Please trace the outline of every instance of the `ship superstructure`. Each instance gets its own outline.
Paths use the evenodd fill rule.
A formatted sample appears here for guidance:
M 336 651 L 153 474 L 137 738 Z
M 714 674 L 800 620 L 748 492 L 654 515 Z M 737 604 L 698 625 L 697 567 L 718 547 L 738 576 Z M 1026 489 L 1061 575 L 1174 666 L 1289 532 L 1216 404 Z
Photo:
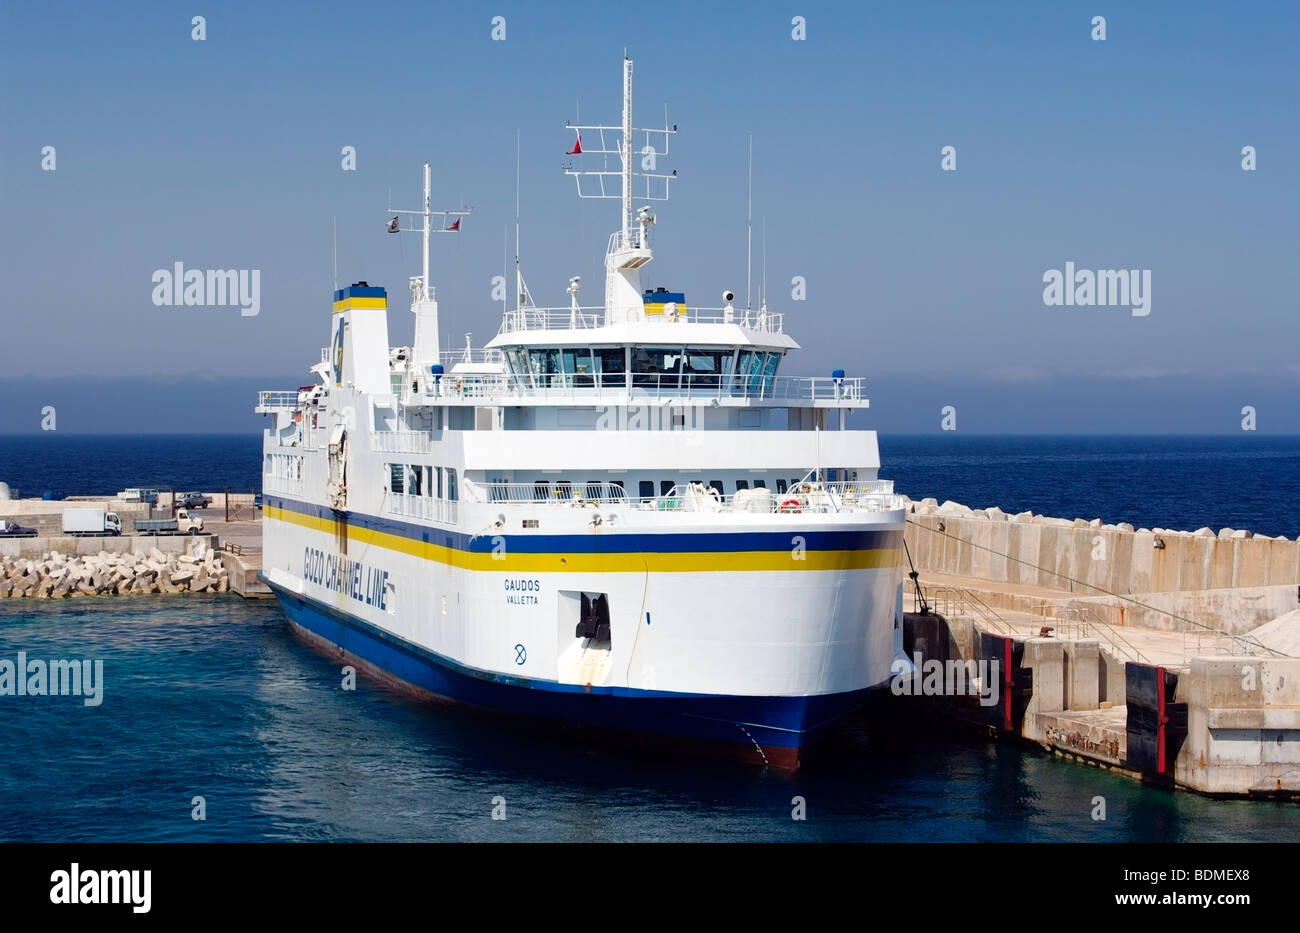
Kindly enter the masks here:
M 437 298 L 429 280 L 429 238 L 456 225 L 462 213 L 432 211 L 427 164 L 419 229 L 425 246 L 423 275 L 411 278 L 414 345 L 389 347 L 386 290 L 363 282 L 337 290 L 314 384 L 294 391 L 260 393 L 256 410 L 271 416 L 264 444 L 264 575 L 293 623 L 314 641 L 395 682 L 477 707 L 649 736 L 791 767 L 813 737 L 887 681 L 901 646 L 903 509 L 889 482 L 881 481 L 875 432 L 846 428 L 845 413 L 868 405 L 861 378 L 785 376 L 779 371 L 795 344 L 780 313 L 738 307 L 728 291 L 720 308 L 697 308 L 680 292 L 642 287 L 656 215 L 636 201 L 665 199 L 674 175 L 637 169 L 664 156 L 674 128 L 636 130 L 632 123 L 632 61 L 624 59 L 622 125 L 574 126 L 569 168 L 582 196 L 617 197 L 622 218 L 606 249 L 604 303 L 582 307 L 577 278 L 569 280 L 569 307 L 538 308 L 525 298 L 504 313 L 500 331 L 482 350 L 441 350 Z

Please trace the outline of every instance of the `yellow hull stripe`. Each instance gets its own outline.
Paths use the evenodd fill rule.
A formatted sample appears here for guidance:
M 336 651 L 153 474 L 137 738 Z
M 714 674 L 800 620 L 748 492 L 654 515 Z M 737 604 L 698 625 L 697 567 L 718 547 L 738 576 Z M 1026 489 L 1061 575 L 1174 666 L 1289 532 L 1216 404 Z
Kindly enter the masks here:
M 899 565 L 902 558 L 901 548 L 805 551 L 797 558 L 792 550 L 729 552 L 646 552 L 599 554 L 567 554 L 505 553 L 495 556 L 491 553 L 470 552 L 352 525 L 347 525 L 348 540 L 467 570 L 491 572 L 687 572 L 805 570 L 851 570 L 893 568 Z M 339 522 L 269 506 L 264 509 L 264 517 L 331 535 L 338 535 Z

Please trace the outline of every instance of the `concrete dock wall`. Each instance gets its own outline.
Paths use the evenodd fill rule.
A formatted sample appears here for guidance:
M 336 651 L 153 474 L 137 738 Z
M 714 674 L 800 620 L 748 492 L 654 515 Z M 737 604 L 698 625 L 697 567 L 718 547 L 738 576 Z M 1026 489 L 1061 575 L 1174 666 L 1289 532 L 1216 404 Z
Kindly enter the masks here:
M 1190 672 L 1180 675 L 1176 699 L 1188 704 L 1188 736 L 1175 761 L 1175 778 L 1180 784 L 1210 794 L 1268 794 L 1300 792 L 1300 659 L 1244 657 L 1193 658 Z
M 996 508 L 973 510 L 959 504 L 929 500 L 910 504 L 906 539 L 917 570 L 976 577 L 987 581 L 1034 585 L 1090 596 L 1106 591 L 1122 595 L 1300 584 L 1300 542 L 1226 528 L 1217 533 L 1207 528 L 1192 532 L 1102 524 L 1100 520 L 1062 519 L 1024 513 L 1009 515 Z

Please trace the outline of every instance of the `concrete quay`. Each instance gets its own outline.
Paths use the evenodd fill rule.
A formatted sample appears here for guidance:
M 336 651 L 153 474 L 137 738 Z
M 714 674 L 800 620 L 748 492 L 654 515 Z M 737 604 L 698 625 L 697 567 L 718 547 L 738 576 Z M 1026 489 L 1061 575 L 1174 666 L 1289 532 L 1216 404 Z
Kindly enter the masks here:
M 905 644 L 909 655 L 960 665 L 1013 657 L 1028 689 L 1008 673 L 1003 680 L 996 710 L 979 710 L 983 722 L 997 734 L 1034 742 L 1053 752 L 1160 784 L 1210 795 L 1300 799 L 1300 581 L 1295 540 L 1259 538 L 1231 529 L 1188 533 L 1003 513 L 928 500 L 909 504 L 907 542 L 930 613 L 925 613 L 910 583 L 905 601 Z M 956 701 L 968 714 L 976 709 L 968 698 Z

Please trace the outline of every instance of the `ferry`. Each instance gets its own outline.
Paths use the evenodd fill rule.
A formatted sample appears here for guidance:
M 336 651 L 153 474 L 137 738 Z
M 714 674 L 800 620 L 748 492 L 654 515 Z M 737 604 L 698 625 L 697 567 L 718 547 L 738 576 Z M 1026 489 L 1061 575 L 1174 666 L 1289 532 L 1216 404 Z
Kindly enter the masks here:
M 439 335 L 439 306 L 429 273 L 431 235 L 458 231 L 465 212 L 430 210 L 430 169 L 425 163 L 423 209 L 391 212 L 389 233 L 420 233 L 424 244 L 422 275 L 410 278 L 413 346 L 389 346 L 386 289 L 363 281 L 334 291 L 327 343 L 306 387 L 259 393 L 255 409 L 268 418 L 264 432 L 262 576 L 298 634 L 346 664 L 419 694 L 515 717 L 534 717 L 578 727 L 584 737 L 621 736 L 679 753 L 715 754 L 779 768 L 796 768 L 812 743 L 889 681 L 902 650 L 904 507 L 889 481 L 881 480 L 876 433 L 846 427 L 846 414 L 869 407 L 863 380 L 837 369 L 825 377 L 784 375 L 787 355 L 800 347 L 785 331 L 784 314 L 739 305 L 723 286 L 721 307 L 699 307 L 680 290 L 646 282 L 656 216 L 645 201 L 665 201 L 677 173 L 655 170 L 677 128 L 632 127 L 632 61 L 624 56 L 621 125 L 566 125 L 567 164 L 581 196 L 619 200 L 620 224 L 607 241 L 603 303 L 581 306 L 579 276 L 568 279 L 568 307 L 536 307 L 518 270 L 515 307 L 504 307 L 499 333 L 482 349 L 443 350 Z

